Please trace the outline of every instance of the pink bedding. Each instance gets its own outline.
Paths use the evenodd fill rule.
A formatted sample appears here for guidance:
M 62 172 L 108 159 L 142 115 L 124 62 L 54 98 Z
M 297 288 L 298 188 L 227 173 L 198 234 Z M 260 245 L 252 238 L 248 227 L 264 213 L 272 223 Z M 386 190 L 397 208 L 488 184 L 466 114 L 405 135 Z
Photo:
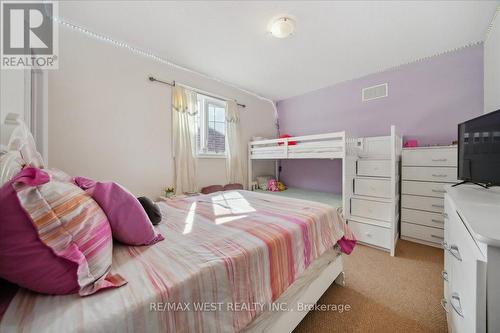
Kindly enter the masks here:
M 333 208 L 323 204 L 246 191 L 230 191 L 160 203 L 164 219 L 156 230 L 165 235 L 165 241 L 150 247 L 114 246 L 112 270 L 129 281 L 124 287 L 96 294 L 82 299 L 74 296 L 44 296 L 20 290 L 11 302 L 0 324 L 0 332 L 20 331 L 37 333 L 42 326 L 47 332 L 133 332 L 193 332 L 202 330 L 213 332 L 236 332 L 242 330 L 263 311 L 254 304 L 269 304 L 277 299 L 314 260 L 341 241 L 348 251 L 355 242 L 350 230 Z M 204 305 L 221 305 L 216 309 L 199 308 Z

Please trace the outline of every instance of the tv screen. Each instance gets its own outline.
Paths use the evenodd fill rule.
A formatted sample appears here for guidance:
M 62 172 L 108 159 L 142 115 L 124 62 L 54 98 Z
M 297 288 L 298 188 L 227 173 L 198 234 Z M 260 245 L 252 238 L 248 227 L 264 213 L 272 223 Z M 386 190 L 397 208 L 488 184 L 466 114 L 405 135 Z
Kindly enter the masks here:
M 489 185 L 500 185 L 500 110 L 492 112 L 465 122 L 458 125 L 458 177 L 460 180 L 467 181 Z

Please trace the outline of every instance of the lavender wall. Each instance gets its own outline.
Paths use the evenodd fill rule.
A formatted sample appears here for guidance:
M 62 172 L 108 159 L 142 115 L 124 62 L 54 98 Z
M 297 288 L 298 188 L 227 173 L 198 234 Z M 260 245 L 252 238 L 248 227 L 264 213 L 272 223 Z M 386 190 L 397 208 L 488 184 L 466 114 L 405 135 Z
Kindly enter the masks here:
M 390 125 L 396 125 L 398 131 L 406 138 L 418 139 L 420 145 L 439 144 L 449 144 L 456 139 L 456 124 L 482 114 L 483 110 L 483 45 L 478 45 L 407 65 L 394 69 L 345 82 L 277 102 L 280 132 L 295 135 L 313 134 L 345 130 L 356 137 L 369 136 L 388 135 Z M 287 185 L 322 191 L 339 193 L 341 189 L 341 169 L 339 161 L 301 160 L 303 161 L 283 161 L 281 177 Z M 389 97 L 365 102 L 360 101 L 362 88 L 386 82 L 389 86 Z

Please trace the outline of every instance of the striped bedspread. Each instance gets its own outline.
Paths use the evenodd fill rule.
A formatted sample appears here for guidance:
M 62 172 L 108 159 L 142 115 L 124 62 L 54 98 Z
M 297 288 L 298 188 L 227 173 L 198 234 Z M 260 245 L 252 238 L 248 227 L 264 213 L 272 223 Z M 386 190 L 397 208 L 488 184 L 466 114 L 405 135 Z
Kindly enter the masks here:
M 166 240 L 149 247 L 134 247 L 114 244 L 112 271 L 126 278 L 129 283 L 122 288 L 104 291 L 82 298 L 78 295 L 58 296 L 39 295 L 23 290 L 18 291 L 0 321 L 0 332 L 237 332 L 244 328 L 285 291 L 313 261 L 343 238 L 352 239 L 350 231 L 334 209 L 329 206 L 318 203 L 246 191 L 229 191 L 165 202 L 160 204 L 164 219 L 158 228 Z

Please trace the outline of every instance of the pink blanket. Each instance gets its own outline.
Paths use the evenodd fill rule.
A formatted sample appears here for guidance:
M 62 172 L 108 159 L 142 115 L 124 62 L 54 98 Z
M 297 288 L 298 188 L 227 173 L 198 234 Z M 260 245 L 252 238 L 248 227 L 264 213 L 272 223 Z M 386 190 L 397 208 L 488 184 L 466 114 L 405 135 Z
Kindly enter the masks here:
M 0 332 L 18 331 L 35 332 L 41 327 L 50 332 L 72 331 L 87 332 L 189 332 L 202 331 L 219 332 L 236 332 L 242 330 L 264 310 L 259 306 L 273 303 L 312 262 L 342 239 L 351 246 L 355 243 L 348 227 L 333 208 L 323 204 L 246 191 L 230 191 L 160 203 L 164 219 L 157 229 L 165 236 L 165 240 L 150 247 L 138 247 L 115 245 L 112 270 L 128 280 L 128 284 L 124 287 L 83 298 L 68 296 L 44 296 L 21 290 L 15 296 L 0 323 Z

